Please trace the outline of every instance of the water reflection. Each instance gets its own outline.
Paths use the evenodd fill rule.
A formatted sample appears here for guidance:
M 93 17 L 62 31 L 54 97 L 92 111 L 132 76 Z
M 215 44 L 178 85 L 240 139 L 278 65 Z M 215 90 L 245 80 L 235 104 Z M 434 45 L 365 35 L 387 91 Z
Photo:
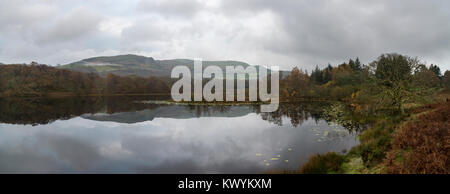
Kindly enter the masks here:
M 45 100 L 33 101 L 20 105 L 14 104 L 10 101 L 1 101 L 0 132 L 0 173 L 179 173 L 259 173 L 271 170 L 296 169 L 313 153 L 324 153 L 330 151 L 340 152 L 357 144 L 356 134 L 338 125 L 333 125 L 320 118 L 321 109 L 327 104 L 282 104 L 276 113 L 259 113 L 257 106 L 176 106 L 135 103 L 136 99 L 95 98 L 82 100 L 63 100 L 59 101 Z M 27 112 L 25 107 L 34 108 Z M 10 109 L 4 111 L 4 106 Z
M 52 99 L 44 98 L 0 98 L 0 122 L 2 123 L 31 125 L 48 124 L 58 120 L 65 120 L 79 116 L 87 119 L 103 121 L 111 121 L 125 123 L 134 123 L 152 120 L 157 117 L 182 119 L 204 117 L 237 117 L 246 115 L 250 113 L 255 113 L 260 114 L 262 119 L 278 125 L 282 125 L 282 117 L 289 117 L 292 124 L 296 127 L 311 117 L 316 120 L 320 119 L 323 107 L 328 107 L 329 103 L 288 103 L 280 104 L 280 108 L 276 112 L 268 113 L 259 113 L 259 106 L 253 105 L 229 106 L 168 105 L 139 103 L 145 100 L 148 100 L 149 96 L 113 96 L 111 97 L 57 98 Z M 161 96 L 157 97 L 153 96 L 149 98 L 163 100 L 169 97 Z
M 135 103 L 136 101 L 145 100 L 149 98 L 148 96 L 114 96 L 110 97 L 93 97 L 71 98 L 0 98 L 0 123 L 21 124 L 29 124 L 34 125 L 43 124 L 47 124 L 57 120 L 65 120 L 88 113 L 92 113 L 92 114 L 101 112 L 111 114 L 118 112 L 132 112 L 147 109 L 151 109 L 159 107 L 158 105 Z M 167 99 L 163 96 L 159 97 L 154 96 L 150 98 L 163 99 Z

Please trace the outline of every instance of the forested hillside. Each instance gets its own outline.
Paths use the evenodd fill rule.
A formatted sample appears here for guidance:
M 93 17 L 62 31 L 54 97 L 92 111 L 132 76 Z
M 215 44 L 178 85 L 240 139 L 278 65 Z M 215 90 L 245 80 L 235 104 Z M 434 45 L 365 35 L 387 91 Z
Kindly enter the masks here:
M 155 76 L 162 76 L 169 77 L 172 69 L 177 66 L 181 65 L 186 66 L 193 71 L 194 64 L 194 60 L 184 59 L 160 60 L 156 60 L 151 57 L 148 57 L 136 55 L 119 55 L 117 56 L 93 57 L 59 67 L 60 68 L 83 72 L 90 73 L 97 73 L 105 77 L 109 73 L 121 76 L 130 76 L 130 75 L 142 77 Z M 224 71 L 226 66 L 232 66 L 239 65 L 245 67 L 249 66 L 248 64 L 236 61 L 203 61 L 204 68 L 211 65 L 215 65 L 221 67 Z
M 162 93 L 169 93 L 168 81 L 164 81 L 159 78 L 151 77 L 145 78 L 132 76 L 128 77 L 122 77 L 110 74 L 107 75 L 105 79 L 96 73 L 85 73 L 51 67 L 49 66 L 33 63 L 29 65 L 18 64 L 10 65 L 4 65 L 0 66 L 0 96 L 8 97 L 9 96 L 62 96 L 85 95 L 101 95 L 124 94 L 139 94 Z

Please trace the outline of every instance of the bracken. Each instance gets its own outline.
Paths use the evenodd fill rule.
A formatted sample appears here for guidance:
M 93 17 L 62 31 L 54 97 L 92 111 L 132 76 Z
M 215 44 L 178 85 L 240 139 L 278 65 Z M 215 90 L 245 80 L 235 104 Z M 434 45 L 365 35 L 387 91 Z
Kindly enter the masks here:
M 392 149 L 388 152 L 384 161 L 387 168 L 388 173 L 436 174 L 449 174 L 450 170 L 450 162 L 448 158 L 450 154 L 450 138 L 449 134 L 450 126 L 450 122 L 449 118 L 450 112 L 450 102 L 440 104 L 440 106 L 431 106 L 428 108 L 440 107 L 432 111 L 419 116 L 416 120 L 408 123 L 395 134 L 392 144 Z

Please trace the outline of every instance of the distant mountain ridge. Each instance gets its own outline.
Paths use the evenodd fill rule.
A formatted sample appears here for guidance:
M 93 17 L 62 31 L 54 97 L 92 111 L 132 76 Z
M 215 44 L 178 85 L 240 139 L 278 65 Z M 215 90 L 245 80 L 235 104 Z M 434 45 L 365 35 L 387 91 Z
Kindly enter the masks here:
M 155 60 L 155 58 L 128 54 L 130 55 L 123 55 L 104 57 L 95 57 L 86 59 L 66 65 L 61 66 L 61 68 L 65 68 L 76 71 L 85 72 L 91 72 L 98 73 L 101 75 L 105 75 L 108 73 L 124 76 L 128 76 L 133 75 L 142 77 L 155 76 L 170 76 L 172 70 L 175 66 L 184 65 L 193 71 L 194 64 L 194 60 L 184 59 L 162 60 Z M 224 66 L 231 65 L 241 65 L 244 67 L 250 66 L 246 63 L 235 61 L 204 61 L 203 64 L 204 68 L 210 65 Z
M 89 58 L 76 62 L 61 66 L 58 68 L 63 68 L 81 72 L 92 73 L 97 73 L 103 76 L 110 73 L 122 76 L 134 76 L 145 77 L 152 76 L 169 77 L 173 68 L 180 65 L 184 65 L 193 71 L 194 64 L 194 60 L 186 59 L 157 60 L 153 59 L 155 58 L 129 54 L 128 55 L 106 56 Z M 244 62 L 236 61 L 203 61 L 203 68 L 213 65 L 221 67 L 225 73 L 225 66 L 241 66 L 245 68 L 251 65 Z

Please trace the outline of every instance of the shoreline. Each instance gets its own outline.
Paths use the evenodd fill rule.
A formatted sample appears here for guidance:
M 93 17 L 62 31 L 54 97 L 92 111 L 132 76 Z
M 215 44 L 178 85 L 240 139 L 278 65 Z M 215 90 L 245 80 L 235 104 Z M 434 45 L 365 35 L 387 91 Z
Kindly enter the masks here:
M 311 156 L 305 164 L 303 164 L 299 170 L 291 173 L 306 174 L 371 174 L 426 173 L 446 173 L 441 167 L 436 170 L 437 164 L 431 165 L 429 160 L 425 157 L 418 157 L 416 153 L 423 154 L 432 154 L 427 157 L 434 157 L 436 153 L 424 153 L 422 146 L 428 146 L 427 149 L 436 149 L 443 151 L 440 145 L 445 144 L 445 138 L 448 138 L 448 127 L 444 136 L 437 135 L 436 129 L 430 126 L 438 125 L 444 127 L 449 125 L 449 119 L 445 120 L 445 115 L 450 111 L 450 103 L 448 99 L 449 94 L 443 94 L 434 102 L 410 108 L 405 115 L 400 115 L 389 117 L 385 115 L 374 119 L 375 123 L 370 127 L 358 135 L 360 144 L 351 148 L 349 152 L 345 154 L 338 154 L 334 152 L 330 152 L 326 154 L 316 154 Z M 412 171 L 414 170 L 408 160 L 421 160 L 413 167 L 422 169 L 422 171 Z M 440 142 L 423 145 L 417 142 L 425 142 L 426 139 L 433 139 L 437 142 L 436 137 Z M 437 117 L 442 120 L 433 119 Z M 443 161 L 441 157 L 437 160 Z M 423 126 L 418 128 L 415 126 Z

